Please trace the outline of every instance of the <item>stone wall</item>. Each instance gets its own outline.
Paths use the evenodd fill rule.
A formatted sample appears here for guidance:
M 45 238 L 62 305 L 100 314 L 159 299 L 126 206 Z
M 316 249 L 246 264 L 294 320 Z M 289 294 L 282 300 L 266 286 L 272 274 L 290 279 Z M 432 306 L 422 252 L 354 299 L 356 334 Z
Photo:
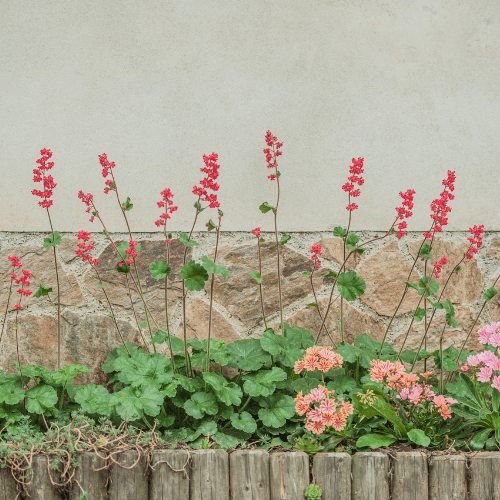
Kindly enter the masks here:
M 85 380 L 105 381 L 99 370 L 109 351 L 120 343 L 102 290 L 92 269 L 74 254 L 77 241 L 75 233 L 66 233 L 57 249 L 62 307 L 61 333 L 62 339 L 62 364 L 80 362 L 96 371 Z M 392 237 L 376 242 L 350 266 L 367 282 L 365 294 L 353 302 L 343 302 L 345 340 L 350 341 L 363 332 L 380 340 L 399 301 L 422 233 L 409 233 L 401 240 Z M 260 336 L 264 329 L 261 312 L 258 285 L 250 276 L 251 271 L 258 268 L 258 257 L 255 237 L 246 233 L 222 233 L 217 262 L 229 269 L 230 275 L 226 281 L 217 276 L 214 289 L 213 337 L 231 341 L 241 338 Z M 343 255 L 342 241 L 326 233 L 291 233 L 292 238 L 282 250 L 282 285 L 285 322 L 318 332 L 321 322 L 316 308 L 306 306 L 314 301 L 309 279 L 301 273 L 312 268 L 309 249 L 313 242 L 323 243 L 322 270 L 313 277 L 318 301 L 324 311 L 333 279 L 321 277 L 331 270 L 338 271 Z M 452 276 L 444 298 L 449 298 L 455 306 L 458 328 L 445 327 L 445 347 L 461 345 L 483 303 L 482 294 L 490 287 L 500 271 L 500 234 L 485 234 L 483 246 L 474 260 L 463 262 L 461 274 Z M 32 296 L 23 301 L 24 307 L 19 313 L 18 333 L 22 363 L 38 363 L 54 369 L 57 358 L 56 308 L 47 297 L 37 299 Z M 43 234 L 0 233 L 0 306 L 4 311 L 9 289 L 11 268 L 7 256 L 16 254 L 33 275 L 31 289 L 36 290 L 40 284 L 57 289 L 52 249 L 43 249 Z M 115 272 L 116 259 L 109 243 L 102 234 L 94 234 L 95 252 L 100 262 L 98 270 L 126 340 L 139 344 L 143 343 L 136 324 L 146 320 L 138 294 L 128 295 L 125 275 Z M 161 328 L 165 328 L 164 281 L 151 278 L 148 268 L 150 261 L 165 259 L 165 244 L 159 234 L 135 234 L 142 246 L 137 261 L 142 286 L 153 315 Z M 264 297 L 267 320 L 275 329 L 279 329 L 279 314 L 275 251 L 269 249 L 275 235 L 263 234 L 266 242 L 262 244 Z M 172 274 L 169 279 L 168 300 L 170 329 L 175 336 L 182 337 L 182 309 L 179 274 L 184 246 L 175 238 L 171 247 Z M 209 285 L 202 292 L 188 292 L 186 318 L 188 337 L 206 338 L 208 326 Z M 443 285 L 453 265 L 461 259 L 467 246 L 466 233 L 450 232 L 436 237 L 433 254 L 437 259 L 446 254 L 450 262 L 443 270 L 439 283 Z M 402 342 L 418 300 L 417 292 L 409 290 L 390 331 L 389 341 L 397 348 Z M 4 369 L 11 370 L 9 364 L 17 359 L 14 324 L 16 311 L 11 300 L 0 350 L 0 360 Z M 189 251 L 188 258 L 200 259 L 203 254 L 213 255 L 215 235 L 196 232 L 193 238 L 201 244 Z M 484 309 L 474 331 L 488 322 L 500 320 L 500 302 L 496 296 Z M 340 302 L 336 300 L 325 325 L 335 341 L 340 340 Z M 430 331 L 428 349 L 435 349 L 444 323 L 443 313 L 439 310 Z M 410 348 L 418 347 L 423 331 L 423 321 L 414 325 L 406 345 Z M 423 275 L 423 263 L 419 261 L 412 275 L 413 282 Z M 360 233 L 361 241 L 375 237 L 377 233 Z M 474 333 L 469 342 L 469 348 L 479 348 Z M 323 333 L 321 343 L 329 344 L 327 336 Z M 128 235 L 115 235 L 114 240 L 119 241 Z M 165 343 L 159 349 L 167 352 Z M 49 296 L 56 302 L 56 293 Z

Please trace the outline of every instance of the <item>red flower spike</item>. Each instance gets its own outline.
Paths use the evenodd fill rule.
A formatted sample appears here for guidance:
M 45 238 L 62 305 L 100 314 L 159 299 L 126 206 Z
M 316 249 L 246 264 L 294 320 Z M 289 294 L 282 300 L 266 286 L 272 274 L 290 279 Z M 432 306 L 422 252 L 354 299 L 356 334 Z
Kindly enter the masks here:
M 43 183 L 44 190 L 42 191 L 36 189 L 32 190 L 32 194 L 43 199 L 37 203 L 43 208 L 48 208 L 53 205 L 53 200 L 50 200 L 53 194 L 53 190 L 57 185 L 51 175 L 46 175 L 44 174 L 54 166 L 54 162 L 47 162 L 52 156 L 52 152 L 48 149 L 42 149 L 40 152 L 42 157 L 37 160 L 38 167 L 33 170 L 34 178 L 33 176 L 33 181 Z
M 267 176 L 272 181 L 276 180 L 278 176 L 278 171 L 277 169 L 278 165 L 277 161 L 277 157 L 282 155 L 281 147 L 283 146 L 283 142 L 278 142 L 277 137 L 273 136 L 268 129 L 265 136 L 265 140 L 268 147 L 263 150 L 266 156 L 267 168 L 274 168 L 275 172 Z
M 97 266 L 99 263 L 97 259 L 92 259 L 92 256 L 88 252 L 93 249 L 94 249 L 94 245 L 90 244 L 89 246 L 84 243 L 88 242 L 91 236 L 91 233 L 86 231 L 78 231 L 78 239 L 83 241 L 83 243 L 77 243 L 78 250 L 74 250 L 76 254 L 82 257 L 82 262 L 88 261 L 93 266 Z
M 412 212 L 410 210 L 414 207 L 413 198 L 415 191 L 412 189 L 410 189 L 405 192 L 400 192 L 399 194 L 403 201 L 401 207 L 396 207 L 399 217 L 403 221 L 398 224 L 398 232 L 396 236 L 397 238 L 401 238 L 405 235 L 405 231 L 403 230 L 407 228 L 407 222 L 403 220 L 413 216 Z
M 312 254 L 311 258 L 315 263 L 315 264 L 318 269 L 321 268 L 321 264 L 318 257 L 322 255 L 322 244 L 316 243 L 314 244 L 313 244 L 310 251 Z
M 431 210 L 432 212 L 431 217 L 435 222 L 432 232 L 427 232 L 422 235 L 426 238 L 433 238 L 434 233 L 442 232 L 442 228 L 448 224 L 448 219 L 447 214 L 451 211 L 451 207 L 448 206 L 448 202 L 454 199 L 454 195 L 450 192 L 454 191 L 454 185 L 456 178 L 455 171 L 448 170 L 447 179 L 442 180 L 442 184 L 450 191 L 445 190 L 440 194 L 440 198 L 434 200 L 431 204 Z
M 349 173 L 351 174 L 348 178 L 348 182 L 343 185 L 342 188 L 345 192 L 349 193 L 349 197 L 358 197 L 361 193 L 360 189 L 355 189 L 355 184 L 362 186 L 365 180 L 360 176 L 364 171 L 363 165 L 364 161 L 364 158 L 358 157 L 358 159 L 353 158 L 352 161 L 353 165 L 349 166 Z M 353 203 L 347 206 L 346 208 L 348 211 L 352 211 L 358 209 L 358 205 Z
M 218 156 L 215 152 L 210 155 L 203 155 L 203 159 L 206 167 L 199 170 L 207 174 L 205 178 L 200 181 L 202 187 L 194 186 L 192 192 L 200 198 L 204 196 L 203 200 L 209 202 L 209 208 L 217 208 L 221 205 L 217 200 L 217 194 L 208 194 L 207 189 L 214 191 L 218 191 L 219 185 L 214 181 L 218 178 L 220 165 L 217 164 Z
M 260 237 L 260 227 L 258 227 L 251 231 L 252 233 L 253 234 L 258 238 Z
M 160 216 L 160 217 L 155 223 L 157 227 L 164 226 L 167 219 L 171 218 L 170 213 L 177 211 L 178 207 L 176 206 L 172 206 L 173 202 L 171 198 L 175 195 L 169 190 L 171 189 L 167 188 L 160 193 L 162 195 L 163 201 L 157 202 L 158 207 L 161 208 L 166 207 L 164 212 Z
M 473 259 L 473 254 L 477 253 L 478 249 L 482 246 L 482 234 L 484 229 L 484 225 L 479 225 L 481 226 L 474 225 L 473 228 L 469 228 L 470 233 L 474 237 L 469 237 L 467 238 L 471 244 L 470 248 L 466 254 L 466 259 Z

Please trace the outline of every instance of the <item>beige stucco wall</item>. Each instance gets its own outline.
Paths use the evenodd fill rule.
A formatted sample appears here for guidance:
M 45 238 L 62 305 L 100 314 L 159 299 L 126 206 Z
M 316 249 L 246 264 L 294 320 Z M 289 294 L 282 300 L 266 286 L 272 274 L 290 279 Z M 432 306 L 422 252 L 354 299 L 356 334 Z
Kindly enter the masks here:
M 429 202 L 441 192 L 439 184 L 449 168 L 457 171 L 456 197 L 449 228 L 458 231 L 483 222 L 488 230 L 500 230 L 497 201 L 500 148 L 500 8 L 497 0 L 347 0 L 244 0 L 123 0 L 0 0 L 0 168 L 1 174 L 0 231 L 46 231 L 46 215 L 29 192 L 34 188 L 31 171 L 42 147 L 54 151 L 56 189 L 53 217 L 56 230 L 100 229 L 89 224 L 76 194 L 79 189 L 93 192 L 111 230 L 125 230 L 114 200 L 105 198 L 97 155 L 104 152 L 115 162 L 122 195 L 130 195 L 136 208 L 130 213 L 133 231 L 154 231 L 160 189 L 170 186 L 180 207 L 170 228 L 184 231 L 192 219 L 192 186 L 199 181 L 203 154 L 215 151 L 221 156 L 220 194 L 226 230 L 272 229 L 272 216 L 259 213 L 258 204 L 275 199 L 275 186 L 268 181 L 263 152 L 265 131 L 270 128 L 283 143 L 280 228 L 290 231 L 326 230 L 345 222 L 346 195 L 341 191 L 352 156 L 365 157 L 366 179 L 353 225 L 354 229 L 384 230 L 392 220 L 399 190 L 416 189 L 415 216 L 408 228 L 421 230 L 429 225 Z

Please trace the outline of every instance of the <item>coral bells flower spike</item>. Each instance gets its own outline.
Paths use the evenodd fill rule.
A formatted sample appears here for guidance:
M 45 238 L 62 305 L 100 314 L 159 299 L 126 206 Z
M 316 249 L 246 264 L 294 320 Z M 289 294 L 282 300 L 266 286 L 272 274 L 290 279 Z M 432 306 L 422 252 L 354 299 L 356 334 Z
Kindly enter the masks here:
M 78 194 L 78 198 L 81 199 L 83 203 L 87 206 L 86 213 L 90 213 L 93 208 L 95 212 L 93 212 L 91 217 L 88 221 L 93 222 L 95 217 L 96 212 L 93 203 L 93 195 L 90 193 L 85 194 L 84 192 L 80 190 Z
M 318 257 L 322 255 L 322 244 L 317 243 L 312 245 L 312 247 L 310 251 L 312 254 L 311 258 L 315 263 L 315 264 L 318 269 L 321 268 L 321 264 Z
M 134 262 L 133 258 L 137 257 L 138 253 L 136 252 L 136 248 L 137 244 L 133 239 L 129 239 L 129 249 L 126 249 L 125 252 L 129 257 L 129 258 L 125 260 L 125 263 L 132 265 Z
M 217 164 L 218 156 L 215 152 L 210 155 L 203 155 L 203 159 L 206 167 L 199 169 L 208 175 L 200 181 L 201 187 L 194 186 L 192 192 L 200 198 L 204 196 L 203 200 L 209 202 L 209 208 L 218 208 L 220 204 L 217 199 L 217 194 L 208 194 L 207 188 L 215 192 L 219 190 L 219 185 L 214 181 L 218 178 L 220 165 Z
M 348 181 L 342 187 L 343 190 L 349 194 L 349 202 L 351 201 L 351 197 L 358 197 L 360 194 L 360 189 L 355 189 L 355 183 L 359 186 L 363 185 L 364 181 L 360 174 L 364 172 L 363 164 L 365 159 L 360 157 L 356 160 L 354 157 L 352 160 L 353 165 L 349 166 L 349 173 L 352 174 L 348 177 Z M 345 208 L 349 211 L 352 211 L 358 209 L 358 204 L 351 203 Z
M 265 136 L 266 143 L 268 147 L 263 149 L 263 151 L 266 156 L 267 168 L 274 168 L 276 172 L 267 176 L 272 181 L 277 179 L 280 174 L 277 169 L 278 167 L 277 158 L 282 155 L 281 147 L 283 146 L 283 142 L 278 142 L 277 137 L 273 136 L 271 132 L 268 130 Z
M 442 228 L 448 224 L 447 214 L 451 211 L 451 207 L 448 206 L 448 202 L 454 199 L 454 195 L 452 193 L 454 190 L 454 184 L 456 179 L 455 172 L 448 170 L 448 175 L 447 179 L 443 180 L 442 183 L 449 191 L 445 189 L 440 195 L 440 198 L 434 200 L 431 204 L 431 209 L 432 213 L 430 217 L 435 221 L 431 232 L 427 232 L 422 235 L 426 238 L 433 238 L 436 232 L 442 232 Z
M 21 268 L 22 266 L 22 265 L 19 258 L 15 256 L 9 256 L 8 258 L 11 262 L 14 268 Z
M 435 277 L 436 279 L 439 278 L 443 265 L 445 265 L 448 261 L 446 257 L 447 256 L 443 256 L 441 260 L 434 263 L 434 267 Z
M 396 235 L 398 239 L 402 238 L 405 234 L 405 230 L 407 227 L 407 223 L 404 219 L 410 218 L 413 214 L 411 211 L 414 205 L 413 201 L 414 199 L 415 190 L 410 189 L 405 192 L 400 192 L 399 194 L 403 201 L 401 207 L 396 207 L 396 211 L 397 211 L 399 215 L 399 219 L 403 221 L 398 224 L 398 231 L 397 235 Z
M 472 237 L 468 237 L 468 240 L 471 244 L 466 254 L 467 259 L 473 259 L 473 254 L 477 253 L 478 249 L 482 246 L 482 234 L 484 229 L 484 225 L 476 226 L 475 224 L 474 227 L 469 229 L 470 233 L 471 233 Z
M 173 205 L 173 200 L 171 199 L 174 196 L 168 187 L 160 193 L 162 196 L 162 201 L 157 202 L 158 208 L 165 208 L 165 210 L 160 216 L 159 220 L 155 221 L 155 225 L 159 227 L 165 225 L 167 219 L 171 218 L 171 213 L 177 211 L 178 207 Z
M 253 235 L 254 235 L 258 238 L 260 238 L 260 227 L 259 227 L 255 228 L 255 229 L 251 231 Z
M 39 166 L 33 170 L 34 178 L 33 177 L 34 182 L 39 182 L 43 184 L 44 191 L 33 189 L 32 194 L 43 199 L 37 203 L 43 208 L 48 208 L 53 205 L 53 200 L 50 200 L 53 194 L 53 190 L 57 185 L 54 181 L 51 175 L 46 175 L 44 174 L 54 166 L 54 162 L 47 162 L 52 156 L 50 149 L 42 149 L 40 152 L 42 156 L 36 162 Z
M 95 247 L 91 243 L 90 245 L 86 245 L 90 238 L 91 234 L 90 232 L 82 231 L 78 231 L 78 239 L 83 241 L 83 243 L 79 242 L 77 245 L 78 249 L 74 252 L 78 255 L 82 257 L 82 262 L 88 261 L 93 266 L 97 266 L 99 263 L 97 259 L 93 259 L 91 255 L 87 253 Z
M 105 154 L 99 155 L 99 160 L 102 167 L 103 167 L 102 172 L 102 177 L 107 178 L 111 170 L 111 169 L 115 167 L 115 163 L 113 162 L 110 163 L 107 158 L 107 154 L 103 153 Z M 113 179 L 106 179 L 105 183 L 106 187 L 104 189 L 104 194 L 108 194 L 110 190 L 114 190 L 116 187 Z

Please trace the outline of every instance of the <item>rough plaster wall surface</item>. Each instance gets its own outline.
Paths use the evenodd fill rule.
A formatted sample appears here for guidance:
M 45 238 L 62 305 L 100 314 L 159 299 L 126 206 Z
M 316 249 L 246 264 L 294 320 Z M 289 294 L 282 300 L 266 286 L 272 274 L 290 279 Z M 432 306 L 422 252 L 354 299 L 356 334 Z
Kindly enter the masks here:
M 426 229 L 428 208 L 449 168 L 457 171 L 456 202 L 449 230 L 465 230 L 473 224 L 484 223 L 488 230 L 500 230 L 500 219 L 492 206 L 499 184 L 495 159 L 500 156 L 500 76 L 500 11 L 497 0 L 407 0 L 396 2 L 377 0 L 251 0 L 145 0 L 105 1 L 1 0 L 0 67 L 0 165 L 3 193 L 16 193 L 0 199 L 1 231 L 40 231 L 48 229 L 46 216 L 30 195 L 34 163 L 42 147 L 54 151 L 56 189 L 53 219 L 58 231 L 92 230 L 76 196 L 79 189 L 94 193 L 100 210 L 106 213 L 111 227 L 126 230 L 113 199 L 104 196 L 97 155 L 106 152 L 115 163 L 121 194 L 131 196 L 136 208 L 130 214 L 134 230 L 155 231 L 155 202 L 164 187 L 171 187 L 180 208 L 170 227 L 183 231 L 191 218 L 192 186 L 199 181 L 203 154 L 218 152 L 221 164 L 220 193 L 227 231 L 247 231 L 258 225 L 272 231 L 272 220 L 258 212 L 258 204 L 275 198 L 275 185 L 268 181 L 262 150 L 267 127 L 283 142 L 280 226 L 284 231 L 324 231 L 343 211 L 347 201 L 341 189 L 352 157 L 365 157 L 366 174 L 354 230 L 384 230 L 397 204 L 399 191 L 414 188 L 417 192 L 412 228 Z
M 95 370 L 85 380 L 104 381 L 106 376 L 98 370 L 110 350 L 120 344 L 106 301 L 89 266 L 74 255 L 77 240 L 75 233 L 63 233 L 63 243 L 57 248 L 62 292 L 62 363 L 79 362 Z M 359 334 L 366 333 L 380 340 L 397 305 L 421 238 L 421 233 L 410 233 L 403 239 L 389 238 L 375 242 L 360 259 L 350 265 L 367 283 L 366 293 L 353 302 L 344 302 L 345 339 L 350 342 Z M 227 341 L 251 337 L 259 338 L 264 332 L 257 285 L 250 276 L 251 269 L 259 269 L 255 237 L 247 233 L 222 232 L 218 261 L 232 273 L 227 280 L 215 279 L 213 336 Z M 323 243 L 322 270 L 313 278 L 318 302 L 324 311 L 331 290 L 332 278 L 321 278 L 330 270 L 339 271 L 343 252 L 341 240 L 326 232 L 291 233 L 292 238 L 282 250 L 282 278 L 285 322 L 307 328 L 317 334 L 320 324 L 316 309 L 306 305 L 314 301 L 309 279 L 301 274 L 313 268 L 309 250 L 313 242 Z M 459 327 L 445 329 L 444 346 L 459 346 L 466 336 L 483 303 L 482 295 L 493 283 L 500 272 L 500 234 L 486 233 L 482 247 L 474 260 L 463 263 L 461 275 L 453 276 L 443 298 L 449 298 L 455 305 Z M 57 355 L 56 308 L 47 298 L 36 299 L 29 297 L 19 315 L 19 330 L 22 362 L 55 367 Z M 56 287 L 52 251 L 42 248 L 44 235 L 33 233 L 3 233 L 0 242 L 0 302 L 6 305 L 10 272 L 7 255 L 17 254 L 33 274 L 32 289 L 40 285 Z M 94 241 L 100 276 L 109 296 L 122 333 L 127 340 L 144 345 L 133 311 L 140 322 L 145 320 L 138 294 L 132 293 L 132 309 L 123 276 L 113 271 L 117 261 L 109 244 L 102 234 L 94 233 Z M 147 263 L 164 258 L 165 243 L 157 233 L 141 233 L 133 236 L 143 245 L 138 258 L 139 275 L 151 310 L 161 328 L 165 329 L 164 282 L 150 278 Z M 269 250 L 274 234 L 265 233 L 262 251 L 265 307 L 268 324 L 278 331 L 279 325 L 275 251 Z M 179 277 L 183 248 L 175 232 L 172 244 L 172 274 L 169 284 L 169 325 L 173 334 L 182 338 L 183 332 Z M 203 291 L 187 293 L 187 337 L 207 338 L 209 291 L 208 285 Z M 450 261 L 439 280 L 441 287 L 452 268 L 463 256 L 467 245 L 465 233 L 447 232 L 436 237 L 432 262 L 446 254 Z M 389 341 L 396 347 L 400 346 L 418 301 L 416 293 L 410 291 L 390 330 Z M 9 363 L 16 360 L 14 321 L 16 312 L 11 301 L 3 340 L 0 346 L 0 361 L 4 369 L 11 370 Z M 497 295 L 483 310 L 468 344 L 468 348 L 479 348 L 474 332 L 486 323 L 500 320 L 500 302 Z M 200 232 L 193 235 L 199 244 L 187 258 L 198 260 L 204 255 L 213 255 L 215 241 L 213 233 Z M 340 340 L 340 311 L 338 300 L 332 306 L 326 325 L 335 343 Z M 436 349 L 444 320 L 439 312 L 429 333 L 428 350 Z M 423 332 L 422 322 L 412 328 L 406 346 L 417 348 Z M 411 279 L 416 282 L 424 273 L 419 260 Z M 375 237 L 381 233 L 361 232 L 361 242 Z M 115 241 L 128 238 L 128 234 L 112 234 Z M 321 343 L 329 345 L 329 338 L 323 333 Z M 159 351 L 167 353 L 167 345 L 162 344 Z M 144 337 L 150 335 L 143 329 Z

